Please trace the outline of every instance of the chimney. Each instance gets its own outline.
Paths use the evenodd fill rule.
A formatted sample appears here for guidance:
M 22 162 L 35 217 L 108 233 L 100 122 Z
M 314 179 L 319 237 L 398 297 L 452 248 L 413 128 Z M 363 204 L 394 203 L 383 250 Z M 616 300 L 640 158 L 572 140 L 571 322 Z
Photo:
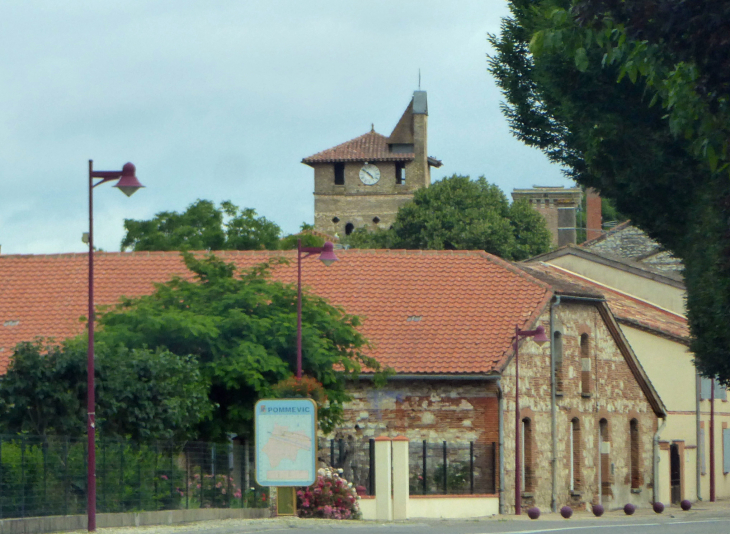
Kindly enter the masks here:
M 602 227 L 601 198 L 597 192 L 591 188 L 586 189 L 586 240 L 590 240 L 598 237 L 602 235 Z

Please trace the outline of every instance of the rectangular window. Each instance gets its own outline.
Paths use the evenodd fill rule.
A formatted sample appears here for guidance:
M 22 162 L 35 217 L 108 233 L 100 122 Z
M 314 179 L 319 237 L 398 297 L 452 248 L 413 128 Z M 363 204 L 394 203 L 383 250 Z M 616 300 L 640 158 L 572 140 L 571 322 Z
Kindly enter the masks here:
M 345 169 L 345 163 L 334 163 L 334 185 L 344 185 L 345 181 L 344 173 Z
M 705 439 L 704 428 L 701 428 L 699 436 L 700 440 L 699 445 L 700 456 L 701 468 L 701 475 L 706 475 L 707 471 L 706 470 L 706 464 L 705 443 Z
M 404 185 L 406 182 L 405 163 L 397 162 L 395 164 L 395 180 L 396 185 Z
M 707 400 L 711 399 L 712 385 L 712 379 L 703 377 L 701 378 L 700 399 L 703 400 Z M 727 392 L 726 388 L 717 381 L 715 381 L 714 396 L 716 400 L 727 400 Z
M 723 428 L 723 473 L 726 474 L 730 473 L 730 429 L 726 428 Z
M 574 441 L 575 425 L 573 422 L 572 426 L 569 438 L 570 438 L 569 447 L 570 445 L 570 491 L 575 491 L 575 446 Z

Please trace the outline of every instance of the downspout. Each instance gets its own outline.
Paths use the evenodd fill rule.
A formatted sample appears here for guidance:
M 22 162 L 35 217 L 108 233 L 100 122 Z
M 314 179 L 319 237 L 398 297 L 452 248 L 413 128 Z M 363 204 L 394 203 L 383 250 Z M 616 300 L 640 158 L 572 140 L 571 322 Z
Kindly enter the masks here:
M 556 359 L 554 338 L 555 332 L 555 307 L 560 306 L 560 296 L 556 294 L 555 301 L 551 306 L 550 313 L 551 349 L 551 431 L 552 446 L 551 469 L 551 508 L 552 512 L 557 512 L 557 427 L 556 384 L 556 369 L 555 365 Z
M 504 492 L 505 471 L 504 466 L 504 408 L 503 391 L 501 385 L 501 379 L 498 379 L 496 383 L 497 384 L 498 398 L 498 406 L 499 446 L 499 515 L 505 515 Z
M 560 306 L 560 296 L 556 295 L 555 300 L 550 309 L 551 356 L 550 360 L 551 376 L 551 429 L 552 447 L 551 470 L 551 482 L 552 486 L 551 495 L 551 508 L 552 512 L 557 512 L 557 429 L 556 384 L 556 371 L 555 364 L 556 360 L 554 339 L 555 331 L 555 307 Z
M 696 368 L 696 442 L 697 446 L 696 451 L 696 495 L 698 501 L 702 501 L 701 488 L 702 455 L 704 454 L 704 445 L 701 439 L 701 379 L 698 371 Z
M 660 435 L 666 425 L 667 419 L 666 414 L 662 418 L 662 422 L 658 429 L 655 433 L 653 439 L 653 476 L 654 480 L 653 489 L 653 502 L 659 502 L 659 483 L 659 443 Z

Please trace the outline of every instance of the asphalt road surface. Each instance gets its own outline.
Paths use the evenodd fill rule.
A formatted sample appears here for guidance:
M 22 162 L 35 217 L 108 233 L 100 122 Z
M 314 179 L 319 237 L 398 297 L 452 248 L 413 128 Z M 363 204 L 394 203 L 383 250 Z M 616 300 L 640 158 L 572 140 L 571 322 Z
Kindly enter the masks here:
M 312 534 L 326 532 L 333 534 L 486 534 L 496 533 L 527 534 L 556 533 L 585 534 L 730 534 L 730 503 L 727 508 L 714 507 L 710 510 L 689 513 L 673 512 L 657 515 L 646 513 L 631 517 L 615 512 L 598 519 L 583 513 L 567 521 L 554 514 L 547 514 L 535 522 L 522 518 L 489 518 L 478 520 L 416 520 L 388 523 L 361 521 L 303 520 L 292 518 L 284 518 L 253 520 L 233 520 L 202 522 L 183 525 L 130 528 L 98 529 L 99 534 L 237 534 L 241 533 L 262 534 Z

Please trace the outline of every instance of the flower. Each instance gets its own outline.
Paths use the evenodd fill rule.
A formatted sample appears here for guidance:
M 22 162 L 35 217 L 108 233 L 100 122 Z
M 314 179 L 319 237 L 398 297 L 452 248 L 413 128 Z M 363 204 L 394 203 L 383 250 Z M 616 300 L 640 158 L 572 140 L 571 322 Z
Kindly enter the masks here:
M 166 475 L 162 474 L 161 477 L 164 480 L 168 480 L 168 477 Z

